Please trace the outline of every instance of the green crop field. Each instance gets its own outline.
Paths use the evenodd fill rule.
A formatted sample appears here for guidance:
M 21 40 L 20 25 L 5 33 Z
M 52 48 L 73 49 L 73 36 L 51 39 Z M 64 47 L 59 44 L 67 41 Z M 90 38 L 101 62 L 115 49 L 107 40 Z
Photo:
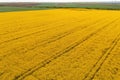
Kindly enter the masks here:
M 120 10 L 120 3 L 0 3 L 0 12 L 16 11 L 20 11 L 31 10 L 42 10 L 47 9 L 62 8 L 79 8 L 94 9 L 100 9 L 115 10 Z
M 40 10 L 49 9 L 47 8 L 39 8 L 35 7 L 37 8 L 33 7 L 13 7 L 5 6 L 1 6 L 0 8 L 0 12 L 5 12 L 16 11 L 20 11 L 33 10 Z

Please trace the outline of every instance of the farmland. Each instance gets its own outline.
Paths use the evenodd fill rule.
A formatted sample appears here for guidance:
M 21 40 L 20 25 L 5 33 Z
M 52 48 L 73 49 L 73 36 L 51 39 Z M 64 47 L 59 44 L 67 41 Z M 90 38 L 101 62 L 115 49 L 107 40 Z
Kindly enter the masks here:
M 95 2 L 65 2 L 67 3 L 60 2 L 62 3 L 58 2 L 60 3 L 55 2 L 51 3 L 53 2 L 17 2 L 7 3 L 3 2 L 5 3 L 0 3 L 0 12 L 4 12 L 17 11 L 26 11 L 30 10 L 28 11 L 33 10 L 41 10 L 52 9 L 56 9 L 61 8 L 59 9 L 64 8 L 80 8 L 89 9 L 93 9 L 108 10 L 120 10 L 120 2 L 115 2 L 117 1 L 113 2 L 115 1 L 111 2 L 103 2 L 99 3 Z
M 68 9 L 56 9 L 46 10 L 26 11 L 12 12 L 0 13 L 0 80 L 120 80 L 120 22 L 120 11 L 108 10 L 80 9 L 76 9 L 70 8 Z
M 26 3 L 19 2 L 17 3 L 0 3 L 0 12 L 6 12 L 19 11 L 26 11 L 37 10 L 41 10 L 50 9 L 52 8 L 42 7 L 34 7 L 39 4 L 41 3 L 28 3 L 30 2 Z

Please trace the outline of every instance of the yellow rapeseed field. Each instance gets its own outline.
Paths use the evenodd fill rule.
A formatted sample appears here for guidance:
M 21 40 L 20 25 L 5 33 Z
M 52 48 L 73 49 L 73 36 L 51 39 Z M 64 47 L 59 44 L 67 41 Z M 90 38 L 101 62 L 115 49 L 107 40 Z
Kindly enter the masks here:
M 44 10 L 28 11 L 10 12 L 0 13 L 0 80 L 120 80 L 120 11 L 108 10 L 99 10 L 77 9 L 53 9 L 51 10 Z

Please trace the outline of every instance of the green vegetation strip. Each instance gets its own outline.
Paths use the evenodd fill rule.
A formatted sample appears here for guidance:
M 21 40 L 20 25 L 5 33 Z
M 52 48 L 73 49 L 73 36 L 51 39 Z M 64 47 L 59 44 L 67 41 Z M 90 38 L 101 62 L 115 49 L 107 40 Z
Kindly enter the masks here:
M 18 11 L 22 11 L 35 10 L 39 10 L 52 9 L 50 8 L 45 8 L 41 7 L 43 8 L 33 7 L 14 7 L 4 6 L 0 6 L 0 12 L 7 12 Z
M 27 7 L 23 6 L 24 7 L 18 7 L 12 6 L 14 7 L 8 6 L 0 6 L 0 12 L 6 12 L 15 11 L 19 11 L 34 10 L 42 10 L 49 9 L 64 8 L 79 8 L 94 9 L 98 9 L 113 10 L 120 10 L 120 3 L 37 3 L 37 5 L 35 5 Z

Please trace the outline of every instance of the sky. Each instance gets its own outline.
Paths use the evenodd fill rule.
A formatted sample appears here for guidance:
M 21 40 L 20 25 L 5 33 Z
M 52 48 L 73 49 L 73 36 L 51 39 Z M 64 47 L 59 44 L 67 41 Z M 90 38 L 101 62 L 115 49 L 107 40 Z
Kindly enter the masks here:
M 115 1 L 120 1 L 120 0 L 0 0 L 0 2 L 102 2 Z

